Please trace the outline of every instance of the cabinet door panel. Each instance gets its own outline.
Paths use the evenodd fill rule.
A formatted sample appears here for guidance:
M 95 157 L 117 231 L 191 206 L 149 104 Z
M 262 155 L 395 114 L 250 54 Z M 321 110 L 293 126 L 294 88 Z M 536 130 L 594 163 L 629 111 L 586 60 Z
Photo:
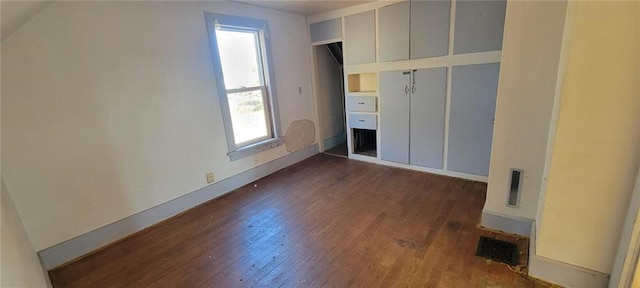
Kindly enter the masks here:
M 453 67 L 452 76 L 452 88 L 449 129 L 447 170 L 449 170 L 484 176 L 488 175 L 491 150 L 493 127 L 499 71 L 499 63 L 458 66 Z
M 410 100 L 410 164 L 415 165 L 441 169 L 443 165 L 444 135 L 445 115 L 445 97 L 447 68 L 441 68 L 422 69 L 414 71 L 415 88 Z
M 337 18 L 331 20 L 310 24 L 310 34 L 311 42 L 316 42 L 330 40 L 340 38 L 342 37 L 342 18 Z
M 434 0 L 426 1 L 411 1 L 410 55 L 411 59 L 439 56 L 443 56 L 448 54 L 448 48 L 450 20 L 450 1 Z
M 404 60 L 409 59 L 409 24 L 410 2 L 407 1 L 380 8 L 378 16 L 379 24 L 379 61 L 385 61 Z
M 347 16 L 345 18 L 345 35 L 343 40 L 344 44 L 345 62 L 347 64 L 358 64 L 375 62 L 375 15 L 373 10 L 369 11 Z
M 500 50 L 502 49 L 503 35 L 506 7 L 506 0 L 484 0 L 480 1 L 457 1 L 456 8 L 454 43 L 454 54 Z
M 380 151 L 381 159 L 405 164 L 409 163 L 409 120 L 410 71 L 390 71 L 380 73 L 379 81 L 380 85 L 379 93 L 380 127 Z

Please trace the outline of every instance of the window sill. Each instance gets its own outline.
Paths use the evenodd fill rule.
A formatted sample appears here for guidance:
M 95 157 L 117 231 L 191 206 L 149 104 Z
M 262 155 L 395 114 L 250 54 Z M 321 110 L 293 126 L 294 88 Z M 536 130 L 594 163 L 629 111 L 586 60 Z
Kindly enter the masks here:
M 247 157 L 254 154 L 274 148 L 283 145 L 283 138 L 272 138 L 274 139 L 269 139 L 249 145 L 245 146 L 234 151 L 227 153 L 231 161 L 233 161 Z

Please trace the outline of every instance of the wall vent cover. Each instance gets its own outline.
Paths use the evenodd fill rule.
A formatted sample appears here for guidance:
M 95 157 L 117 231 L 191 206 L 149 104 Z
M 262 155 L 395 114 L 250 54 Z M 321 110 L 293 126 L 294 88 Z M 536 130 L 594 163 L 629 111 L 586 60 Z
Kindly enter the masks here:
M 524 171 L 521 169 L 510 169 L 510 175 L 509 192 L 507 206 L 517 207 L 519 206 L 520 198 L 522 187 L 523 175 Z

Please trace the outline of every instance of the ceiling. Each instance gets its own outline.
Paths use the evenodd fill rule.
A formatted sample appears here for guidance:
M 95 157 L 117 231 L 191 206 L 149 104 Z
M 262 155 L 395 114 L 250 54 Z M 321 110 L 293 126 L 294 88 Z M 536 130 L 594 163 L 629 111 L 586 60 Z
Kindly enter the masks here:
M 253 5 L 300 15 L 306 15 L 304 16 L 312 15 L 329 11 L 348 7 L 374 1 L 376 0 L 351 0 L 333 1 L 311 0 L 291 0 L 287 1 L 267 0 L 237 0 L 237 2 L 241 2 Z
M 269 0 L 236 0 L 236 2 L 241 2 L 252 5 L 307 16 L 366 3 L 376 1 L 374 0 L 351 0 L 333 1 L 311 0 L 291 0 L 287 1 Z M 5 39 L 39 12 L 53 2 L 53 0 L 35 1 L 12 1 L 0 0 L 1 10 L 0 21 L 0 37 L 3 42 Z
M 0 39 L 3 41 L 25 23 L 39 12 L 43 10 L 47 5 L 51 4 L 54 0 L 40 1 L 8 1 L 2 0 L 0 3 L 1 7 L 0 8 L 1 12 L 0 19 Z

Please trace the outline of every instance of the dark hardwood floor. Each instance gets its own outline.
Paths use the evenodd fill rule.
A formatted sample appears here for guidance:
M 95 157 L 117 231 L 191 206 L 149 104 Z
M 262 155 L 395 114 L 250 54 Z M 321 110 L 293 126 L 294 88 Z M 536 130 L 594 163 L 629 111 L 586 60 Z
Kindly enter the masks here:
M 476 228 L 485 198 L 486 184 L 424 173 L 381 166 L 320 154 L 147 229 L 49 273 L 56 287 L 375 287 L 535 287 L 535 283 L 511 271 L 507 266 L 476 257 L 475 252 L 478 239 L 483 232 Z

